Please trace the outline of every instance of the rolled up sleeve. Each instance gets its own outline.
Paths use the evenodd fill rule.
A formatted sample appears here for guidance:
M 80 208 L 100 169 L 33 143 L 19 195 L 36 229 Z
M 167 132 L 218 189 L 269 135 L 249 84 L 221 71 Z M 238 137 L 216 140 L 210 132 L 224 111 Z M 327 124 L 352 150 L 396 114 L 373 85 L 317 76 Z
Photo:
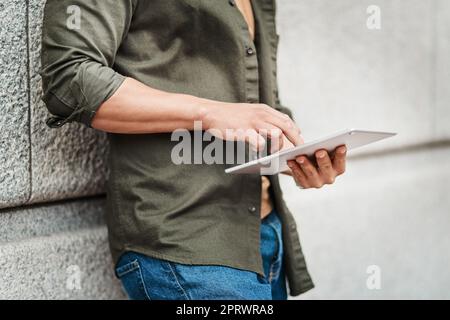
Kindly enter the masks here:
M 96 112 L 103 102 L 109 99 L 120 86 L 126 77 L 113 70 L 116 53 L 128 30 L 135 6 L 135 1 L 131 0 L 48 0 L 45 7 L 44 14 L 41 57 L 42 67 L 40 73 L 42 77 L 43 89 L 43 100 L 52 116 L 47 121 L 47 125 L 51 127 L 60 127 L 66 123 L 75 121 L 90 126 Z

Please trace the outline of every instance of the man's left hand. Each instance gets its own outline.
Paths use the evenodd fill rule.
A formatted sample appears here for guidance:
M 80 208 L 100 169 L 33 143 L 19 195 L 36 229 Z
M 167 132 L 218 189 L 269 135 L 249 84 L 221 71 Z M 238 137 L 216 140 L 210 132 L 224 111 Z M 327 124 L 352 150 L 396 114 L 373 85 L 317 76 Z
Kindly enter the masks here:
M 346 162 L 346 154 L 347 150 L 345 146 L 339 146 L 331 155 L 325 150 L 320 150 L 315 153 L 315 164 L 305 156 L 300 156 L 293 160 L 287 162 L 291 170 L 291 174 L 299 186 L 306 189 L 311 188 L 320 188 L 325 185 L 334 183 L 336 178 L 345 172 Z

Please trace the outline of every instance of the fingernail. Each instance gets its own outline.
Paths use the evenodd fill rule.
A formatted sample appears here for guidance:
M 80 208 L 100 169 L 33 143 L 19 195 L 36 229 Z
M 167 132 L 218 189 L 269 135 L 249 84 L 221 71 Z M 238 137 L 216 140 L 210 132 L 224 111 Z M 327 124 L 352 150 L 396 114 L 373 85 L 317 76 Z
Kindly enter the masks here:
M 346 147 L 342 147 L 340 150 L 341 155 L 342 154 L 346 153 L 347 150 Z
M 323 159 L 325 157 L 325 153 L 326 152 L 322 151 L 318 153 L 318 158 Z
M 305 160 L 303 159 L 305 158 L 298 158 L 297 161 L 298 163 L 303 164 Z
M 294 167 L 293 163 L 289 162 L 288 161 L 288 166 L 289 168 L 293 168 Z

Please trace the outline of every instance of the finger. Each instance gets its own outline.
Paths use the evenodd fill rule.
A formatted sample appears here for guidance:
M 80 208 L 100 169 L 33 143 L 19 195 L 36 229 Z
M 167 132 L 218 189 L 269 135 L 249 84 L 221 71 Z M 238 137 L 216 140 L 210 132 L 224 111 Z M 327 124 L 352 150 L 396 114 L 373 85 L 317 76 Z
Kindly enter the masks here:
M 289 116 L 278 111 L 266 105 L 265 110 L 271 115 L 267 121 L 272 124 L 281 129 L 288 139 L 290 141 L 296 146 L 300 145 L 302 143 L 301 134 L 301 130 Z
M 308 184 L 314 187 L 319 188 L 323 186 L 322 180 L 315 166 L 309 161 L 307 157 L 303 156 L 301 156 L 296 158 L 296 161 L 299 165 L 303 172 L 307 178 L 307 180 Z
M 275 118 L 275 117 L 268 120 L 270 123 L 276 126 L 281 129 L 283 133 L 290 142 L 295 146 L 302 144 L 301 134 L 300 130 L 296 124 L 295 124 L 287 115 L 285 119 L 283 119 Z
M 283 133 L 283 143 L 281 151 L 282 150 L 287 150 L 293 148 L 294 146 L 286 137 Z
M 304 139 L 302 134 L 300 134 L 300 144 L 304 144 Z
M 270 151 L 271 153 L 275 153 L 282 149 L 283 145 L 284 137 L 282 130 L 275 126 L 271 124 L 267 123 L 265 123 L 258 130 L 258 134 L 259 134 L 266 138 L 266 142 L 268 139 L 270 142 Z
M 271 114 L 271 115 L 280 119 L 280 120 L 284 120 L 288 119 L 292 121 L 293 121 L 287 114 L 283 113 L 278 110 L 267 105 L 263 105 L 264 110 Z
M 245 141 L 251 146 L 254 151 L 259 152 L 263 151 L 265 147 L 266 143 L 265 139 L 261 135 L 256 132 L 256 130 L 248 130 L 245 135 Z
M 322 181 L 328 184 L 330 184 L 334 183 L 336 175 L 336 173 L 332 165 L 332 163 L 327 151 L 325 150 L 320 150 L 315 153 L 316 159 L 318 165 L 319 173 L 322 177 Z
M 284 136 L 280 131 L 280 134 L 274 136 L 270 136 L 271 146 L 271 151 L 270 149 L 271 154 L 275 153 L 279 151 L 283 148 Z
M 344 173 L 346 169 L 346 156 L 347 150 L 346 146 L 341 146 L 337 148 L 336 147 L 335 154 L 333 161 L 333 167 L 339 176 L 340 175 Z
M 300 167 L 296 162 L 297 161 L 288 161 L 288 165 L 291 170 L 293 176 L 297 184 L 304 188 L 309 188 L 307 178 Z
M 293 175 L 293 173 L 291 169 L 290 168 L 286 170 L 281 172 L 281 174 L 287 175 L 292 177 Z M 289 162 L 288 165 L 289 167 Z

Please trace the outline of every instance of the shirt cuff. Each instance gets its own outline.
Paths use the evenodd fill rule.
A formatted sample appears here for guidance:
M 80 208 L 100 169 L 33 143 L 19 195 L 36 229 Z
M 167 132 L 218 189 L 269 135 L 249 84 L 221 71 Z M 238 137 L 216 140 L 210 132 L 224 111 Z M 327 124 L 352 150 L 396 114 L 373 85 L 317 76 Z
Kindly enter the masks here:
M 71 84 L 71 88 L 72 94 L 77 96 L 75 104 L 69 102 L 63 96 L 53 92 L 48 92 L 45 97 L 45 102 L 54 115 L 47 119 L 46 124 L 51 128 L 58 128 L 70 122 L 81 122 L 90 128 L 94 117 L 99 107 L 113 95 L 123 83 L 126 77 L 107 67 L 103 67 L 100 73 L 96 75 L 88 70 L 83 70 L 81 79 Z

